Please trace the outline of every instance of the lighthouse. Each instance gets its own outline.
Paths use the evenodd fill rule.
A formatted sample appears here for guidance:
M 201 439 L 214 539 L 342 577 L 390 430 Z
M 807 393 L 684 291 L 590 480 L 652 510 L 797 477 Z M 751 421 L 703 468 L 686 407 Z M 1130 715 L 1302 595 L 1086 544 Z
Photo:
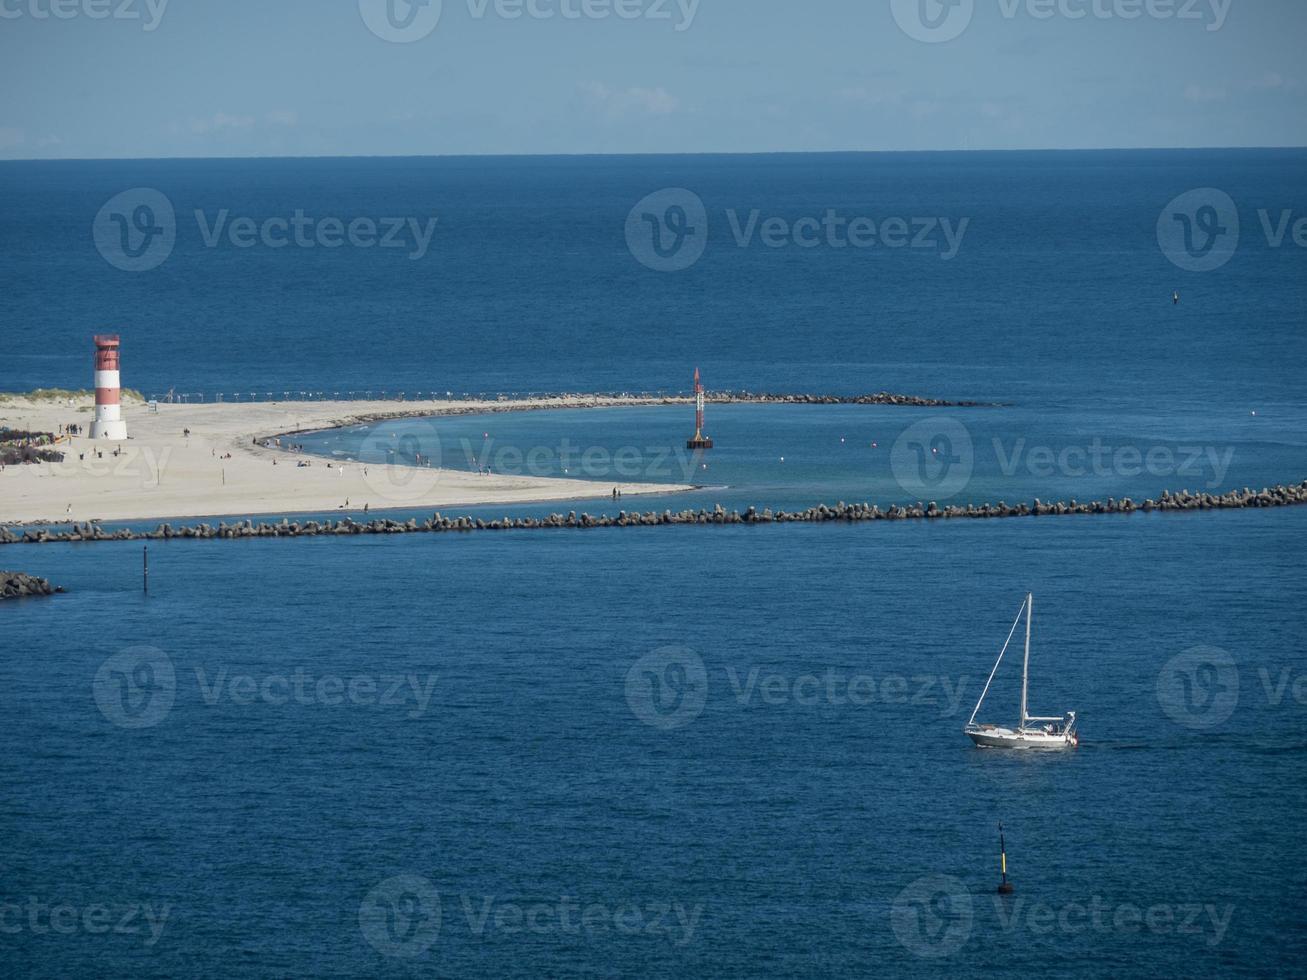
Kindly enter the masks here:
M 95 385 L 95 414 L 90 438 L 115 441 L 127 440 L 126 424 L 121 417 L 121 388 L 119 364 L 120 337 L 116 335 L 98 335 L 93 338 L 96 348 L 94 377 Z
M 703 435 L 705 396 L 705 391 L 700 379 L 699 368 L 695 368 L 694 382 L 696 413 L 696 427 L 694 437 L 687 442 L 687 449 L 713 449 L 713 441 Z

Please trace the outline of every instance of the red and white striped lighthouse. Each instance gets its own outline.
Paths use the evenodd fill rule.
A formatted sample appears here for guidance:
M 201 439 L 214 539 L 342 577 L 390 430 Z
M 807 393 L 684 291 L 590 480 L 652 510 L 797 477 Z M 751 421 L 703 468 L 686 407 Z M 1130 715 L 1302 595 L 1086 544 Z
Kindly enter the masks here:
M 94 339 L 96 350 L 94 379 L 95 383 L 95 415 L 91 430 L 91 438 L 118 441 L 127 440 L 126 425 L 121 416 L 121 405 L 120 358 L 119 353 L 120 339 L 119 335 L 96 335 Z

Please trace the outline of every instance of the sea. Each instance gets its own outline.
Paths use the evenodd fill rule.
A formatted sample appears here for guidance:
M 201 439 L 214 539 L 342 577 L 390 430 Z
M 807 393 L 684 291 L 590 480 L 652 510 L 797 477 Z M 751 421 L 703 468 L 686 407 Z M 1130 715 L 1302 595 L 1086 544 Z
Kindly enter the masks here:
M 1303 812 L 1307 807 L 1307 507 L 1022 519 L 636 528 L 150 543 L 147 594 L 140 542 L 6 547 L 0 566 L 43 576 L 69 591 L 0 610 L 0 974 L 49 977 L 294 976 L 1290 976 L 1307 953 Z M 0 162 L 0 391 L 91 386 L 92 334 L 121 334 L 123 384 L 151 398 L 210 402 L 610 392 L 689 395 L 696 367 L 709 390 L 854 395 L 885 390 L 977 406 L 708 404 L 709 451 L 685 450 L 695 419 L 687 404 L 406 419 L 293 436 L 308 458 L 370 466 L 373 516 L 428 518 L 411 466 L 591 480 L 591 500 L 449 510 L 478 517 L 663 510 L 1122 499 L 1300 483 L 1307 478 L 1307 150 L 1199 150 L 685 156 Z M 961 730 L 972 716 L 1003 725 L 1019 720 L 1026 593 L 1034 594 L 1028 683 L 1031 715 L 1077 714 L 1078 748 L 1039 754 L 976 750 Z M 666 484 L 666 493 L 612 497 L 623 483 Z

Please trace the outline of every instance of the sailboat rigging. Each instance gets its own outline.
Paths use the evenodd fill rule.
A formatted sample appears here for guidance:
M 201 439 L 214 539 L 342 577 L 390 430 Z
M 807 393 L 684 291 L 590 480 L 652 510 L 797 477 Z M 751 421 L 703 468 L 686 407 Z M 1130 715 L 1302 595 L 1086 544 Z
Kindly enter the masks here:
M 980 748 L 1017 748 L 1060 749 L 1078 746 L 1075 712 L 1068 712 L 1062 717 L 1040 717 L 1028 715 L 1028 699 L 1031 623 L 1033 611 L 1033 594 L 1028 593 L 1020 609 L 973 712 L 963 732 Z M 1024 614 L 1025 620 L 1025 642 L 1019 722 L 1013 727 L 976 723 L 976 719 L 999 666 Z

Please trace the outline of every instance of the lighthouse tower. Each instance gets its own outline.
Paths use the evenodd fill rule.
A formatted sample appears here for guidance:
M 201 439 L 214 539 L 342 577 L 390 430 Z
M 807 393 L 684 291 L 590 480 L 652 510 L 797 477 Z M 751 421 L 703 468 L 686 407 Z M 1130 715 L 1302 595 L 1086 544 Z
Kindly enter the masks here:
M 698 368 L 695 369 L 694 382 L 696 413 L 696 429 L 694 437 L 687 441 L 687 449 L 713 449 L 713 441 L 703 435 L 705 396 L 705 391 L 701 382 Z
M 96 335 L 94 339 L 96 350 L 94 379 L 95 383 L 95 415 L 91 430 L 91 438 L 115 441 L 127 440 L 126 423 L 121 419 L 119 353 L 120 339 L 119 335 Z

